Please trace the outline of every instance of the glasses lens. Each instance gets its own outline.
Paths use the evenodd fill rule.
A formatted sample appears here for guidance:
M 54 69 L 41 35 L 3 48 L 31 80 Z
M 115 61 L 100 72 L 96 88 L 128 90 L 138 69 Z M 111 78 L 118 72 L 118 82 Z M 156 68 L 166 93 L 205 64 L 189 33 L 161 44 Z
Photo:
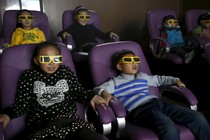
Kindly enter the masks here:
M 53 58 L 53 62 L 56 63 L 61 63 L 62 61 L 62 56 L 56 56 Z
M 20 15 L 19 18 L 19 20 L 25 20 L 26 18 L 32 20 L 35 18 L 31 15 Z
M 136 57 L 132 59 L 136 62 L 140 62 L 140 58 Z
M 126 58 L 123 58 L 124 62 L 131 62 L 132 60 L 132 59 L 128 57 L 124 57 Z
M 27 18 L 33 20 L 35 18 L 32 16 L 27 16 Z
M 80 20 L 81 19 L 82 19 L 86 18 L 83 16 L 78 16 Z
M 40 63 L 46 63 L 50 62 L 50 57 L 48 56 L 40 56 Z
M 88 15 L 87 14 L 86 19 L 90 19 L 90 15 Z
M 19 20 L 23 20 L 26 19 L 26 16 L 20 15 L 19 18 Z

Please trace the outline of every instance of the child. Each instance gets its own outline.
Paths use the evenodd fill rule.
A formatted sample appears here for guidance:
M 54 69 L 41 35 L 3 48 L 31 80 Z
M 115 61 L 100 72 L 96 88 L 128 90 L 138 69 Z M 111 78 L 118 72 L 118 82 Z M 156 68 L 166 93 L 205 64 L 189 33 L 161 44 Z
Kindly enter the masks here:
M 199 24 L 192 32 L 193 35 L 200 35 L 202 37 L 206 38 L 209 43 L 210 41 L 210 13 L 206 13 L 202 14 L 199 18 Z
M 33 15 L 32 14 L 29 10 L 20 10 L 17 14 L 17 18 L 18 24 L 17 22 L 17 27 L 12 36 L 11 43 L 10 47 L 11 46 L 23 44 L 26 44 L 39 43 L 43 41 L 46 41 L 45 35 L 44 35 L 43 31 L 36 27 L 34 29 L 32 25 L 34 20 L 35 20 Z
M 182 57 L 184 61 L 186 64 L 190 63 L 194 56 L 195 56 L 195 52 L 191 46 L 187 46 L 187 45 L 184 40 L 183 36 L 181 32 L 180 27 L 177 20 L 174 16 L 170 15 L 163 17 L 163 29 L 161 31 L 161 38 L 165 39 L 169 42 L 170 48 L 169 52 L 172 53 L 174 53 Z M 162 48 L 159 50 L 163 50 L 164 45 L 161 42 L 160 48 Z M 161 53 L 163 52 L 159 52 Z
M 74 24 L 70 26 L 66 29 L 57 34 L 64 39 L 67 37 L 65 36 L 72 36 L 75 42 L 76 47 L 76 51 L 83 52 L 89 52 L 90 49 L 96 45 L 97 45 L 96 37 L 97 37 L 105 41 L 109 41 L 109 40 L 114 38 L 118 38 L 118 35 L 113 32 L 109 32 L 105 33 L 101 31 L 94 26 L 90 24 L 88 24 L 88 20 L 89 21 L 91 17 L 90 16 L 87 8 L 82 6 L 77 6 L 79 7 L 76 7 L 73 14 L 74 14 Z
M 93 92 L 88 90 L 84 90 L 78 82 L 77 78 L 74 72 L 68 67 L 62 64 L 62 57 L 60 48 L 54 43 L 46 41 L 39 44 L 35 49 L 33 56 L 33 63 L 32 68 L 24 72 L 21 76 L 19 80 L 15 103 L 11 106 L 1 111 L 0 120 L 3 124 L 4 129 L 7 126 L 10 120 L 18 117 L 27 112 L 27 118 L 26 122 L 27 126 L 22 139 L 58 139 L 63 140 L 72 137 L 76 138 L 80 140 L 91 140 L 108 139 L 101 135 L 96 133 L 93 125 L 85 121 L 76 114 L 76 102 L 86 103 L 90 103 L 94 110 L 96 104 L 101 104 L 104 109 L 106 109 L 105 100 Z
M 188 127 L 196 137 L 200 140 L 210 140 L 210 127 L 207 121 L 201 113 L 200 113 L 178 105 L 172 104 L 162 101 L 156 96 L 150 94 L 149 90 L 149 86 L 156 86 L 176 84 L 180 88 L 185 87 L 185 84 L 178 78 L 173 77 L 169 76 L 160 76 L 156 75 L 152 76 L 142 72 L 138 72 L 138 63 L 141 62 L 139 57 L 135 55 L 133 51 L 127 50 L 123 50 L 116 53 L 113 57 L 113 63 L 115 67 L 119 73 L 119 75 L 98 86 L 94 88 L 95 92 L 102 96 L 105 100 L 109 101 L 112 97 L 116 98 L 122 103 L 125 108 L 127 112 L 127 121 L 145 127 L 149 128 L 153 130 L 157 133 L 160 140 L 179 140 L 179 131 L 175 126 L 174 122 L 179 123 Z

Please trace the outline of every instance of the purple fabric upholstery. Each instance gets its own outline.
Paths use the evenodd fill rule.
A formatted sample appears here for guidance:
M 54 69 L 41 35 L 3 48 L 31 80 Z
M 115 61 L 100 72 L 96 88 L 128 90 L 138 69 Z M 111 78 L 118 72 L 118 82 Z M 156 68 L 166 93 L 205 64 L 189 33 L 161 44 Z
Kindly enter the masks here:
M 174 10 L 166 9 L 155 9 L 148 12 L 146 17 L 147 27 L 148 32 L 150 37 L 150 48 L 153 55 L 156 59 L 163 59 L 168 60 L 176 64 L 183 64 L 183 59 L 179 56 L 175 54 L 167 53 L 165 57 L 163 58 L 162 58 L 157 55 L 158 51 L 159 44 L 160 42 L 164 43 L 166 47 L 169 47 L 168 41 L 164 39 L 160 38 L 160 30 L 162 27 L 162 21 L 164 17 L 168 15 L 173 15 L 176 19 L 177 17 L 176 12 Z
M 17 85 L 20 74 L 24 71 L 30 68 L 32 55 L 32 51 L 33 51 L 36 45 L 37 44 L 33 44 L 29 45 L 22 45 L 14 47 L 9 48 L 4 51 L 0 57 L 0 89 L 0 107 L 3 108 L 10 106 L 14 102 Z M 11 121 L 8 126 L 5 130 L 4 132 L 5 140 L 7 140 L 11 138 L 17 134 L 24 129 L 25 124 L 24 121 L 25 116 L 21 116 L 21 117 L 11 120 Z M 63 44 L 58 43 L 61 48 L 62 53 L 63 57 L 63 64 L 68 66 L 74 71 L 76 70 L 75 69 L 71 54 L 67 47 Z M 98 114 L 100 114 L 100 121 L 104 123 L 103 125 L 113 121 L 114 117 L 114 115 L 111 109 L 104 110 L 99 107 L 97 107 Z M 86 119 L 86 112 L 85 112 L 87 107 L 79 103 L 77 103 L 78 111 L 77 109 L 77 114 L 81 116 L 82 118 Z M 0 140 L 2 137 L 2 135 L 0 135 Z M 110 116 L 106 115 L 110 113 Z M 1 131 L 0 131 L 1 134 L 3 132 Z M 111 132 L 111 128 L 107 128 L 110 129 Z
M 114 76 L 118 75 L 117 74 L 113 68 L 111 61 L 113 54 L 123 49 L 129 49 L 133 51 L 136 55 L 140 56 L 141 62 L 139 65 L 139 70 L 146 73 L 151 74 L 151 72 L 146 59 L 144 55 L 140 45 L 135 42 L 129 41 L 120 41 L 122 42 L 117 42 L 109 43 L 98 45 L 90 51 L 89 58 L 89 62 L 93 81 L 95 86 L 97 86 L 106 81 Z M 156 134 L 152 131 L 148 129 L 138 126 L 134 124 L 126 123 L 125 127 L 121 132 L 118 137 L 127 140 L 158 140 L 158 138 Z M 173 86 L 171 87 L 164 87 L 164 90 L 169 91 L 180 94 L 188 101 L 191 106 L 196 105 L 197 101 L 196 97 L 192 94 L 190 90 L 186 88 L 180 89 Z M 180 135 L 182 140 L 196 140 L 190 131 L 190 130 L 183 126 L 177 125 L 180 130 Z M 112 108 L 115 113 L 116 117 L 125 117 L 125 111 L 120 111 L 120 109 L 124 109 L 121 104 L 120 106 L 119 103 L 120 102 L 116 102 L 118 104 L 116 108 Z M 159 88 L 155 87 L 150 87 L 150 92 L 156 96 L 160 96 L 160 92 Z M 112 103 L 111 101 L 111 106 L 115 106 L 113 101 Z

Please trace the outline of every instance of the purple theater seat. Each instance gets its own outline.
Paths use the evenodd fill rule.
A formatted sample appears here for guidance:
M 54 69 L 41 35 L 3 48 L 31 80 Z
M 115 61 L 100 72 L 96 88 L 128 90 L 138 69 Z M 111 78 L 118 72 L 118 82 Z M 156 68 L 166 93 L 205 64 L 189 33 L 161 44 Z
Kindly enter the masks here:
M 114 76 L 118 75 L 117 74 L 112 67 L 111 59 L 114 53 L 115 53 L 123 49 L 129 49 L 133 51 L 136 55 L 140 56 L 141 60 L 139 67 L 141 71 L 146 73 L 151 74 L 151 72 L 146 59 L 144 55 L 140 45 L 135 42 L 131 41 L 123 41 L 119 42 L 116 42 L 97 45 L 97 47 L 93 48 L 90 52 L 89 57 L 89 61 L 91 72 L 93 82 L 95 86 L 97 86 L 106 81 Z M 118 122 L 114 124 L 117 124 L 119 129 L 118 130 L 116 134 L 116 137 L 121 139 L 124 140 L 158 140 L 157 136 L 154 132 L 149 129 L 126 122 L 123 121 L 125 117 L 126 114 L 122 104 L 117 101 L 113 102 L 112 100 L 110 104 L 110 105 L 114 112 L 116 116 Z M 160 96 L 160 91 L 162 92 L 166 91 L 173 92 L 173 94 L 178 94 L 186 100 L 191 108 L 192 109 L 196 110 L 197 108 L 197 104 L 198 102 L 196 98 L 190 90 L 186 88 L 181 89 L 175 86 L 165 86 L 161 88 L 154 87 L 150 87 L 150 93 L 151 93 L 157 96 Z M 194 136 L 193 135 L 189 129 L 183 126 L 177 124 L 178 129 L 179 127 L 181 140 L 195 140 Z
M 17 85 L 20 74 L 24 71 L 30 68 L 32 55 L 32 52 L 36 46 L 36 44 L 32 44 L 28 45 L 21 45 L 14 47 L 9 48 L 4 51 L 0 57 L 0 104 L 0 109 L 10 106 L 14 102 Z M 0 127 L 0 140 L 1 140 L 4 134 L 4 140 L 8 140 L 12 138 L 23 130 L 25 126 L 25 115 L 18 118 L 11 120 L 11 121 L 4 131 L 2 131 L 2 127 Z M 111 129 L 111 123 L 115 118 L 114 114 L 110 108 L 107 108 L 107 110 L 104 110 L 101 106 L 97 106 L 98 116 L 99 122 L 100 120 L 100 125 L 103 129 L 102 133 L 105 135 L 110 133 Z M 63 64 L 68 66 L 74 71 L 76 70 L 75 69 L 71 54 L 67 47 L 64 44 L 58 43 L 61 49 L 63 57 Z M 77 114 L 81 116 L 83 119 L 87 119 L 86 112 L 87 108 L 88 107 L 80 103 L 77 103 Z

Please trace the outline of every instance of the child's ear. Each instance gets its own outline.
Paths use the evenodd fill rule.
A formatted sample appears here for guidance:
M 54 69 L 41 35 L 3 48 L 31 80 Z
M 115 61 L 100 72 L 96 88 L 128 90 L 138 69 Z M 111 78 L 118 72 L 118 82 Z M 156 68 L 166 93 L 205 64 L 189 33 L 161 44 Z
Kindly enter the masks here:
M 36 57 L 34 58 L 33 59 L 34 63 L 38 65 L 39 65 L 39 64 Z
M 120 64 L 117 64 L 116 67 L 120 72 L 122 69 Z

